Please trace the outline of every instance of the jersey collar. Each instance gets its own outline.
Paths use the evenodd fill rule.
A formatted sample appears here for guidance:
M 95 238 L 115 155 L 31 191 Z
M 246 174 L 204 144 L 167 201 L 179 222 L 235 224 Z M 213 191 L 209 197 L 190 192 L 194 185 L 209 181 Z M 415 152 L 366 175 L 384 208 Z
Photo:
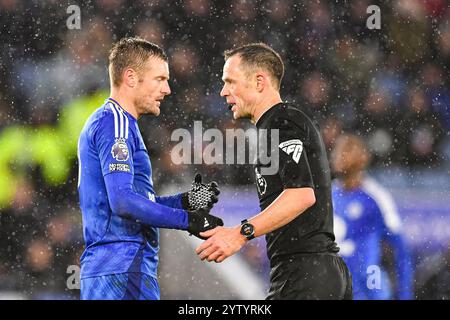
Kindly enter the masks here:
M 110 97 L 106 100 L 112 103 L 122 111 L 127 117 L 132 119 L 135 120 L 137 120 L 129 113 L 114 99 Z

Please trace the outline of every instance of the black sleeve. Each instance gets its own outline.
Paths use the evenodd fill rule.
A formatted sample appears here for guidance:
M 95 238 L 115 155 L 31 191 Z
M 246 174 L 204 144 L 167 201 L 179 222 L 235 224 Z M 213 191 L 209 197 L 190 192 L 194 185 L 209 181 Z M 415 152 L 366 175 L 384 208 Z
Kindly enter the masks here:
M 279 118 L 274 121 L 272 128 L 279 130 L 279 146 L 278 150 L 279 156 L 279 175 L 284 189 L 291 188 L 298 188 L 307 187 L 314 188 L 314 184 L 308 159 L 309 134 L 307 125 L 296 124 L 291 120 Z

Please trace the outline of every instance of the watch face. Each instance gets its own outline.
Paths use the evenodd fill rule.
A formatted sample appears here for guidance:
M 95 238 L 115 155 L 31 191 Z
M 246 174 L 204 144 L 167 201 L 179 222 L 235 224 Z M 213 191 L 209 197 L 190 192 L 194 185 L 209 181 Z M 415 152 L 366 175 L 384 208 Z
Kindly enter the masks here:
M 241 228 L 241 234 L 247 237 L 253 235 L 254 231 L 254 229 L 252 225 L 247 223 L 245 224 L 243 224 Z

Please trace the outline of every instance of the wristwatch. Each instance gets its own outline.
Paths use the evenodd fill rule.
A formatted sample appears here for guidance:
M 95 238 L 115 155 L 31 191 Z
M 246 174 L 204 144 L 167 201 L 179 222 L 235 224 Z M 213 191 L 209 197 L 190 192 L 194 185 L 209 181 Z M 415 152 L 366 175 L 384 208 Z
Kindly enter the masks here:
M 254 233 L 254 227 L 253 225 L 249 223 L 247 219 L 245 219 L 241 221 L 241 226 L 240 233 L 244 236 L 249 240 L 255 238 Z

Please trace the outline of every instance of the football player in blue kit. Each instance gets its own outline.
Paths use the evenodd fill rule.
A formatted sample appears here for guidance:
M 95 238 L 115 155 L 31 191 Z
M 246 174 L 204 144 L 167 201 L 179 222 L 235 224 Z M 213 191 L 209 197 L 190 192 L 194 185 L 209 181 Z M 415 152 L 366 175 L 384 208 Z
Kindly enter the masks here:
M 337 177 L 333 184 L 332 192 L 334 211 L 334 225 L 336 240 L 340 248 L 340 253 L 348 266 L 352 275 L 354 299 L 360 300 L 385 299 L 413 299 L 413 271 L 410 253 L 401 231 L 401 220 L 397 212 L 396 207 L 391 195 L 380 185 L 366 174 L 365 170 L 370 160 L 370 154 L 361 138 L 355 135 L 346 134 L 337 138 L 331 157 L 332 167 Z M 383 241 L 392 249 L 395 260 L 396 289 L 394 294 L 387 272 L 382 267 Z
M 206 184 L 201 182 L 201 176 L 197 175 L 191 191 L 171 196 L 157 196 L 153 187 L 151 163 L 137 121 L 143 114 L 159 115 L 161 103 L 165 96 L 170 94 L 168 60 L 163 50 L 156 45 L 139 38 L 123 38 L 112 47 L 109 58 L 109 71 L 111 86 L 111 96 L 88 118 L 80 135 L 78 148 L 79 170 L 78 190 L 82 215 L 85 249 L 81 257 L 81 299 L 160 299 L 160 294 L 157 277 L 159 242 L 159 228 L 165 228 L 185 230 L 199 237 L 199 233 L 223 225 L 222 219 L 209 214 L 209 210 L 218 199 L 218 186 L 214 182 Z

